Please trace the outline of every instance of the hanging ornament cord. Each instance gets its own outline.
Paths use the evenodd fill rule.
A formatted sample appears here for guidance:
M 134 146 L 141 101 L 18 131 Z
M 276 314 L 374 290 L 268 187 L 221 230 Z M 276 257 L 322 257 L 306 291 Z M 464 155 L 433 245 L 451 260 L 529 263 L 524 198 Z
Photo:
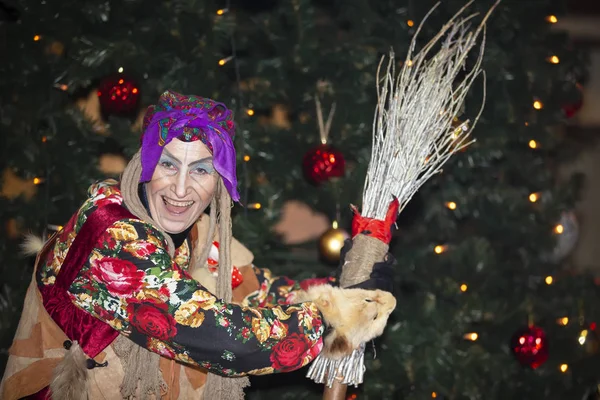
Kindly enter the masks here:
M 318 94 L 315 94 L 315 100 L 316 112 L 319 129 L 320 138 L 323 145 L 327 144 L 329 134 L 333 117 L 335 113 L 336 105 L 334 101 L 328 115 L 327 121 L 324 124 L 322 107 L 319 99 Z
M 387 67 L 382 69 L 383 57 L 377 72 L 377 88 L 378 98 L 373 125 L 372 151 L 363 193 L 362 215 L 355 206 L 352 227 L 353 248 L 347 253 L 340 281 L 340 287 L 348 287 L 364 281 L 369 278 L 373 264 L 382 261 L 388 252 L 392 226 L 398 215 L 416 192 L 430 177 L 440 172 L 443 164 L 455 153 L 472 143 L 467 140 L 481 113 L 485 102 L 485 84 L 481 106 L 470 130 L 468 121 L 453 127 L 454 118 L 462 107 L 468 92 L 477 77 L 485 75 L 481 68 L 485 42 L 485 23 L 501 0 L 497 0 L 473 32 L 469 30 L 471 21 L 477 14 L 462 16 L 473 0 L 462 7 L 418 53 L 414 54 L 416 39 L 426 20 L 438 6 L 439 2 L 429 11 L 417 29 L 399 73 L 396 76 L 394 54 L 390 52 Z M 315 382 L 326 384 L 323 399 L 344 399 L 348 384 L 356 387 L 364 381 L 364 343 L 351 354 L 337 360 L 329 359 L 322 353 L 314 360 L 306 375 Z M 467 67 L 467 56 L 479 42 L 478 53 Z

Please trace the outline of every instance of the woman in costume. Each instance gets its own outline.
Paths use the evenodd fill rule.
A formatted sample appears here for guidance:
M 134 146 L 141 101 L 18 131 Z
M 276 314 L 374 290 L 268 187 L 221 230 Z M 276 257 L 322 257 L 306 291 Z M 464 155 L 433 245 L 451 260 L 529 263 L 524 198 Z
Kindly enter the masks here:
M 308 283 L 272 277 L 270 271 L 254 267 L 252 253 L 231 236 L 230 201 L 239 201 L 235 169 L 234 125 L 231 113 L 224 105 L 208 99 L 166 91 L 157 105 L 149 107 L 144 119 L 141 149 L 130 161 L 120 182 L 108 180 L 91 185 L 87 199 L 63 228 L 48 241 L 38 255 L 35 270 L 0 389 L 1 399 L 44 398 L 50 394 L 55 399 L 183 398 L 228 399 L 242 398 L 248 378 L 226 379 L 220 377 L 238 377 L 294 371 L 310 363 L 322 349 L 325 319 L 317 304 L 310 302 L 294 304 L 294 292 L 307 288 Z M 365 284 L 368 289 L 383 288 L 390 280 L 381 278 L 381 269 L 374 269 L 379 275 Z M 348 301 L 359 295 L 356 291 L 345 290 Z M 310 283 L 332 283 L 329 278 Z M 210 216 L 203 213 L 210 205 Z

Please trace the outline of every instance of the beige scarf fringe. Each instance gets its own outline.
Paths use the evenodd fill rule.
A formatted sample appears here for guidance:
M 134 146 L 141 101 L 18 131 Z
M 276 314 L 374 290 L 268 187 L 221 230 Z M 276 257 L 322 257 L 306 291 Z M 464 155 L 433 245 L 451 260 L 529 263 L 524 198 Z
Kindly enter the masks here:
M 145 400 L 160 399 L 162 394 L 168 393 L 168 386 L 165 382 L 158 366 L 160 358 L 159 354 L 153 353 L 138 345 L 122 335 L 119 335 L 113 344 L 113 350 L 120 360 L 124 371 L 125 371 L 120 390 L 121 394 L 124 399 L 134 399 Z

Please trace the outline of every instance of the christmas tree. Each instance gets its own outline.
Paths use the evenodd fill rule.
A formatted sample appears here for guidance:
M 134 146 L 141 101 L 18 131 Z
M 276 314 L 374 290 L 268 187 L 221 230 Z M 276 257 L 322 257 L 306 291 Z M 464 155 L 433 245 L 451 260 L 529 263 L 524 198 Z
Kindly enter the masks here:
M 236 112 L 239 181 L 244 207 L 234 207 L 234 234 L 254 252 L 256 265 L 297 279 L 331 274 L 335 266 L 335 242 L 351 224 L 350 204 L 360 205 L 366 168 L 370 157 L 377 65 L 391 47 L 401 60 L 418 25 L 434 3 L 409 1 L 312 0 L 236 2 L 177 0 L 162 2 L 127 1 L 37 2 L 22 0 L 3 4 L 1 29 L 12 39 L 2 41 L 3 54 L 12 54 L 0 67 L 3 181 L 0 212 L 3 232 L 0 239 L 2 352 L 5 356 L 19 316 L 22 297 L 30 279 L 32 260 L 19 255 L 18 243 L 24 231 L 47 234 L 69 218 L 84 197 L 90 182 L 108 176 L 98 168 L 98 156 L 109 152 L 128 158 L 138 146 L 142 110 L 167 89 L 211 97 L 230 105 Z M 384 334 L 367 353 L 365 384 L 348 390 L 350 398 L 403 399 L 549 399 L 580 398 L 596 381 L 594 363 L 597 350 L 595 297 L 598 289 L 588 277 L 570 272 L 561 266 L 574 228 L 570 212 L 576 199 L 577 181 L 557 185 L 554 168 L 570 151 L 561 129 L 579 99 L 579 85 L 585 77 L 585 56 L 551 27 L 565 11 L 564 1 L 503 2 L 487 24 L 485 60 L 486 106 L 473 135 L 478 141 L 454 157 L 439 175 L 429 181 L 401 214 L 390 251 L 397 260 L 397 307 Z M 326 216 L 340 227 L 317 240 L 292 241 L 276 229 L 291 201 L 299 201 Z M 306 380 L 305 370 L 280 376 L 254 378 L 248 398 L 319 398 L 323 388 Z M 445 0 L 428 19 L 420 35 L 420 45 L 430 39 L 464 2 Z M 482 100 L 482 84 L 475 85 L 457 122 L 475 118 Z M 485 13 L 493 2 L 480 0 L 470 10 Z M 530 340 L 537 349 L 535 356 L 526 350 Z

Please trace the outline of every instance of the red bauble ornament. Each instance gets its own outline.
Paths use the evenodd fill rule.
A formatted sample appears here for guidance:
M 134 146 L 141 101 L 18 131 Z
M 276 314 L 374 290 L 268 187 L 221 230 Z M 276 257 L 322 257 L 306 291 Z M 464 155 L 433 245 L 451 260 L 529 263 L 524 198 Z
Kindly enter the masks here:
M 571 118 L 575 115 L 576 115 L 583 105 L 583 100 L 581 99 L 577 101 L 572 103 L 565 104 L 561 107 L 564 113 L 567 118 Z
M 548 358 L 548 343 L 545 332 L 540 328 L 535 326 L 532 326 L 516 331 L 511 340 L 511 349 L 515 357 L 523 365 L 535 369 L 542 365 Z
M 102 114 L 107 117 L 112 115 L 117 116 L 131 116 L 135 114 L 138 109 L 140 98 L 140 92 L 139 87 L 135 81 L 128 77 L 122 74 L 118 74 L 106 78 L 101 81 L 98 87 L 97 94 L 99 98 Z
M 338 150 L 326 144 L 323 144 L 311 149 L 304 155 L 303 162 L 303 170 L 306 177 L 309 181 L 315 184 L 320 184 L 334 178 L 338 178 L 344 176 L 345 170 L 345 161 L 342 153 Z

